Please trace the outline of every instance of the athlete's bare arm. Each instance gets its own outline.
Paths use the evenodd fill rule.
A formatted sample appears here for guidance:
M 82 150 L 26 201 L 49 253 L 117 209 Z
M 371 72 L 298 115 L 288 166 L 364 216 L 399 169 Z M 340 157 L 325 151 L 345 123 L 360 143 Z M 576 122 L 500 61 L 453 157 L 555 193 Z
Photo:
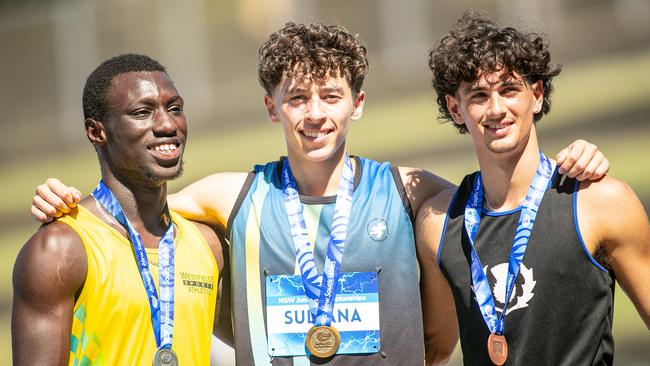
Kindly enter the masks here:
M 194 223 L 206 240 L 213 254 L 219 270 L 219 282 L 217 285 L 217 301 L 215 309 L 213 329 L 213 334 L 225 343 L 232 346 L 234 342 L 230 315 L 230 285 L 227 283 L 229 274 L 224 271 L 226 268 L 225 255 L 228 251 L 224 242 L 221 241 L 213 228 L 201 223 L 195 222 Z
M 173 194 L 168 197 L 168 201 L 170 208 L 176 211 L 182 216 L 188 219 L 205 223 L 217 228 L 220 232 L 224 233 L 232 210 L 248 174 L 249 173 L 217 173 L 201 179 L 191 184 L 177 193 Z
M 605 177 L 599 182 L 583 182 L 578 193 L 577 219 L 581 234 L 587 248 L 595 258 L 604 257 L 603 265 L 614 272 L 616 279 L 633 303 L 647 327 L 650 331 L 650 226 L 647 215 L 641 203 L 635 194 L 626 183 L 610 177 Z M 598 251 L 605 255 L 597 255 Z
M 168 197 L 169 207 L 188 219 L 206 223 L 218 229 L 221 233 L 225 233 L 228 219 L 248 174 L 244 173 L 216 173 L 193 183 L 179 192 Z M 609 162 L 599 150 L 597 146 L 583 140 L 576 140 L 557 155 L 556 159 L 561 170 L 571 177 L 576 177 L 580 180 L 597 180 L 609 171 Z M 73 187 L 68 187 L 55 178 L 48 178 L 45 183 L 37 186 L 31 209 L 32 216 L 37 221 L 45 223 L 67 212 L 79 201 L 80 193 Z M 423 201 L 454 185 L 436 175 L 421 169 L 400 167 L 399 171 L 412 207 L 413 213 L 417 212 Z
M 560 173 L 565 173 L 570 177 L 574 177 L 581 181 L 586 180 L 597 180 L 603 177 L 609 171 L 609 162 L 603 154 L 599 151 L 597 146 L 584 140 L 576 140 L 557 154 L 556 159 Z M 444 190 L 455 187 L 452 183 L 432 173 L 421 169 L 404 167 L 399 168 L 401 178 L 411 205 L 414 214 L 418 212 L 420 205 L 429 198 L 434 196 Z
M 452 293 L 447 281 L 439 269 L 437 261 L 439 243 L 444 227 L 444 223 L 447 209 L 456 189 L 447 189 L 423 203 L 417 215 L 416 226 L 416 243 L 421 273 L 420 282 L 425 342 L 425 355 L 426 365 L 435 365 L 447 363 L 458 340 L 459 334 L 454 302 Z
M 75 295 L 82 288 L 87 272 L 87 260 L 82 241 L 70 227 L 60 222 L 40 228 L 36 234 L 29 239 L 18 255 L 13 272 L 13 287 L 14 291 L 12 321 L 12 348 L 14 365 L 67 365 L 70 357 L 70 339 Z
M 193 221 L 205 223 L 215 228 L 221 233 L 225 233 L 227 221 L 244 183 L 249 173 L 216 173 L 201 179 L 191 184 L 177 193 L 168 195 L 168 206 L 185 218 Z M 42 184 L 37 186 L 31 209 L 32 216 L 36 220 L 43 223 L 52 221 L 56 217 L 68 212 L 78 203 L 80 194 L 76 188 L 67 186 L 55 178 L 49 178 Z

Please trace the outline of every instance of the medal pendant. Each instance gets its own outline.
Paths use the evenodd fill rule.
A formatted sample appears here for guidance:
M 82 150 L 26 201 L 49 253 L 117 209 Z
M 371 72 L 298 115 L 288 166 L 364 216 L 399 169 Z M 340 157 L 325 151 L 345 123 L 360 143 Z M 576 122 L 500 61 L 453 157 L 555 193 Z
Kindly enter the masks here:
M 338 350 L 340 343 L 340 335 L 337 329 L 331 326 L 312 326 L 308 332 L 306 338 L 306 345 L 310 353 L 314 356 L 321 358 L 327 358 L 333 356 Z
M 506 362 L 508 355 L 508 349 L 507 342 L 504 336 L 493 333 L 492 332 L 488 338 L 487 345 L 488 353 L 489 357 L 493 364 L 498 366 L 502 365 Z
M 179 364 L 178 359 L 175 353 L 172 349 L 160 348 L 156 350 L 153 361 L 153 366 L 178 366 Z

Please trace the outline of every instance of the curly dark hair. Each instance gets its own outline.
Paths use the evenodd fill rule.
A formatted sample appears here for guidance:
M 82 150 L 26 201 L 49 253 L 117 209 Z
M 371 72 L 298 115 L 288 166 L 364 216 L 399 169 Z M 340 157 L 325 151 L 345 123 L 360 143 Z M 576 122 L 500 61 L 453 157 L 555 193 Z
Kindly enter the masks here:
M 517 73 L 530 84 L 542 80 L 544 97 L 541 110 L 533 115 L 535 123 L 549 112 L 551 105 L 550 96 L 553 90 L 552 79 L 560 73 L 562 66 L 551 64 L 549 45 L 544 34 L 526 33 L 511 27 L 501 27 L 482 15 L 472 12 L 466 12 L 451 31 L 443 37 L 437 47 L 430 51 L 429 67 L 433 74 L 432 84 L 437 94 L 437 102 L 439 106 L 440 118 L 443 122 L 453 121 L 445 100 L 445 95 L 455 95 L 462 82 L 472 83 L 480 78 L 483 74 L 503 71 L 511 75 Z M 464 125 L 454 124 L 461 134 L 469 132 Z
M 122 73 L 135 72 L 160 72 L 167 73 L 165 68 L 157 61 L 147 56 L 138 54 L 122 54 L 105 61 L 92 71 L 86 80 L 83 92 L 82 99 L 84 119 L 92 118 L 98 120 L 103 120 L 107 112 L 106 99 L 106 93 L 109 86 L 114 77 Z
M 340 76 L 345 78 L 356 96 L 360 91 L 369 66 L 365 47 L 357 36 L 351 34 L 343 26 L 320 23 L 296 24 L 289 22 L 281 29 L 271 34 L 269 38 L 259 49 L 259 62 L 258 71 L 260 83 L 269 96 L 273 90 L 284 78 L 295 78 L 299 80 L 314 79 L 318 82 L 323 82 L 332 76 Z

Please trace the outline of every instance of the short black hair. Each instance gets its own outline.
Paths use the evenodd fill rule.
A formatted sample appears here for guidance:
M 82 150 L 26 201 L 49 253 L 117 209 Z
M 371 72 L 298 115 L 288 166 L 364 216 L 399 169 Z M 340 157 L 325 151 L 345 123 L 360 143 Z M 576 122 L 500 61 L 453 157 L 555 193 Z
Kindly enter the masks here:
M 97 120 L 103 120 L 107 112 L 106 101 L 106 92 L 111 82 L 115 76 L 125 73 L 132 72 L 160 72 L 167 73 L 166 69 L 157 61 L 147 56 L 138 54 L 122 54 L 105 61 L 92 71 L 88 77 L 84 86 L 82 99 L 84 119 L 91 118 Z
M 541 111 L 534 114 L 535 123 L 550 111 L 551 104 L 550 97 L 553 90 L 552 79 L 560 73 L 561 66 L 552 63 L 546 35 L 523 31 L 510 27 L 500 26 L 480 13 L 470 11 L 463 15 L 452 30 L 443 37 L 440 42 L 430 53 L 429 66 L 433 74 L 432 84 L 437 94 L 441 121 L 454 121 L 447 107 L 445 96 L 455 94 L 462 82 L 470 83 L 479 79 L 483 74 L 504 71 L 511 76 L 516 72 L 531 84 L 539 80 L 543 83 L 543 103 Z M 466 126 L 453 124 L 462 133 L 468 132 Z

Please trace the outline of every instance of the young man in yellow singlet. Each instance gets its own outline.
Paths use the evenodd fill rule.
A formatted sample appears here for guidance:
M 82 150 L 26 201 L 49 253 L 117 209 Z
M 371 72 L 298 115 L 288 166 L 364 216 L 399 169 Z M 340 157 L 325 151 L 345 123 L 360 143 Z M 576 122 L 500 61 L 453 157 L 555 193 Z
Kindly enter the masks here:
M 86 80 L 83 97 L 86 136 L 97 152 L 103 188 L 82 199 L 75 208 L 52 224 L 40 228 L 27 242 L 17 258 L 14 270 L 14 296 L 12 322 L 13 359 L 14 365 L 152 365 L 207 365 L 210 361 L 210 350 L 220 273 L 223 263 L 220 241 L 212 229 L 203 224 L 189 222 L 167 208 L 167 182 L 181 174 L 187 127 L 183 107 L 183 100 L 163 66 L 146 56 L 129 54 L 115 57 L 99 65 Z M 136 260 L 133 253 L 142 254 Z

